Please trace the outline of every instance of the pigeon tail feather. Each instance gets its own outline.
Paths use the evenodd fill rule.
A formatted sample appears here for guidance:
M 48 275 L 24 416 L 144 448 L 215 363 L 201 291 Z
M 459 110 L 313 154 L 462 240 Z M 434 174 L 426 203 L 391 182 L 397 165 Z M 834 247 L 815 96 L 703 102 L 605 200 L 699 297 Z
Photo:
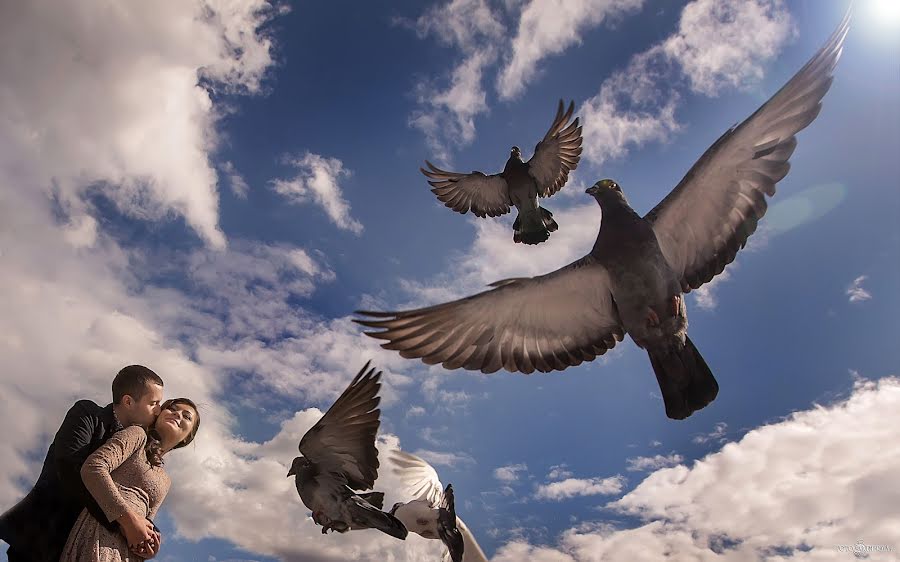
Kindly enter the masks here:
M 351 527 L 357 529 L 370 528 L 374 528 L 401 540 L 405 540 L 408 534 L 408 530 L 401 521 L 391 514 L 384 512 L 370 504 L 367 497 L 372 494 L 360 495 L 360 498 L 365 501 L 355 501 L 350 509 L 353 522 Z M 381 500 L 383 504 L 383 494 Z
M 552 217 L 552 213 L 543 207 L 539 207 L 535 210 L 528 210 L 520 212 L 513 224 L 514 234 L 514 242 L 534 245 L 544 242 L 549 238 L 550 234 L 558 229 L 558 225 Z
M 719 388 L 717 382 L 702 356 L 689 338 L 685 336 L 685 342 L 683 348 L 665 352 L 657 350 L 648 352 L 664 401 L 667 416 L 672 419 L 685 419 L 694 412 L 703 408 L 715 399 Z
M 359 493 L 358 495 L 364 500 L 373 506 L 379 509 L 383 509 L 384 501 L 384 492 L 370 492 L 368 493 Z

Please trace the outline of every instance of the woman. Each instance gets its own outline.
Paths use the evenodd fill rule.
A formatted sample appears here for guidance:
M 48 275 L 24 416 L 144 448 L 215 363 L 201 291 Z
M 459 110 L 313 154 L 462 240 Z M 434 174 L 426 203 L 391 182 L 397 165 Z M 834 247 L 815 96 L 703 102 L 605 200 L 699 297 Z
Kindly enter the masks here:
M 195 404 L 187 398 L 176 398 L 165 402 L 155 423 L 148 432 L 139 426 L 131 426 L 116 433 L 103 445 L 87 458 L 80 472 L 86 487 L 111 522 L 123 517 L 154 518 L 169 489 L 170 481 L 162 465 L 162 457 L 171 450 L 183 447 L 193 440 L 199 427 L 199 416 Z M 134 553 L 141 552 L 147 555 L 157 549 L 152 539 L 140 545 L 129 545 L 122 534 L 109 531 L 85 510 L 80 515 L 70 533 L 60 562 L 132 562 L 146 559 Z

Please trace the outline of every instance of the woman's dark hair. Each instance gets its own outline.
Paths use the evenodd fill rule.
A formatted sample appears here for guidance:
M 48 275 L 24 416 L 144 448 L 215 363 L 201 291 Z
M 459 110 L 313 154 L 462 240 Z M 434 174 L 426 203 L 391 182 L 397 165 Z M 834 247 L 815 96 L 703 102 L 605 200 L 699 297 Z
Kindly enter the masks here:
M 192 408 L 196 414 L 193 427 L 189 435 L 179 443 L 173 447 L 173 450 L 188 445 L 195 437 L 200 425 L 200 418 L 199 411 L 194 402 L 187 398 L 176 398 L 165 401 L 161 406 L 161 410 L 166 410 L 178 404 L 186 405 Z M 162 459 L 163 453 L 161 439 L 155 428 L 151 427 L 148 431 L 148 436 L 145 451 L 148 462 L 154 467 L 163 465 Z

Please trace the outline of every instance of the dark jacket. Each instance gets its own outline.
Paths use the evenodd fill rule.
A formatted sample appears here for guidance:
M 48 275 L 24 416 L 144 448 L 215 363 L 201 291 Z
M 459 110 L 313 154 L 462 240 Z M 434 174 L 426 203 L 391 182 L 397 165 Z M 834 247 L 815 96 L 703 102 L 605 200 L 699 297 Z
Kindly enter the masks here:
M 0 538 L 10 545 L 8 553 L 9 562 L 56 562 L 59 558 L 69 533 L 82 509 L 87 508 L 97 521 L 114 531 L 118 530 L 117 523 L 110 523 L 84 485 L 79 471 L 86 458 L 122 428 L 113 414 L 112 404 L 102 407 L 89 400 L 80 400 L 71 407 L 50 446 L 37 482 L 24 499 L 0 516 Z

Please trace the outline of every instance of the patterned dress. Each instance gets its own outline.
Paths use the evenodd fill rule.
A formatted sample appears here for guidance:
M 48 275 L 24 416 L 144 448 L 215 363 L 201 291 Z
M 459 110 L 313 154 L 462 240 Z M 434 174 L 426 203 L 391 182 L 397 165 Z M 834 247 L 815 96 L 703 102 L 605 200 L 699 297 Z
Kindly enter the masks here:
M 169 489 L 170 481 L 162 467 L 152 467 L 147 460 L 144 448 L 147 438 L 145 430 L 138 426 L 131 426 L 116 433 L 103 445 L 87 458 L 81 470 L 82 477 L 86 487 L 110 521 L 114 521 L 130 510 L 142 517 L 154 518 Z M 110 532 L 84 509 L 70 532 L 60 562 L 131 562 L 145 560 L 130 552 L 123 534 Z

